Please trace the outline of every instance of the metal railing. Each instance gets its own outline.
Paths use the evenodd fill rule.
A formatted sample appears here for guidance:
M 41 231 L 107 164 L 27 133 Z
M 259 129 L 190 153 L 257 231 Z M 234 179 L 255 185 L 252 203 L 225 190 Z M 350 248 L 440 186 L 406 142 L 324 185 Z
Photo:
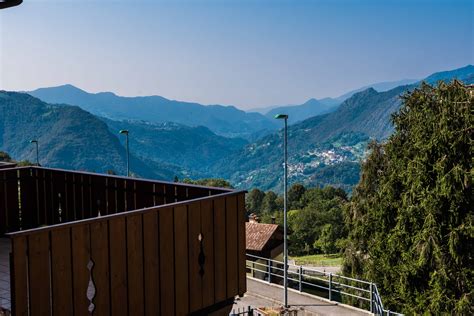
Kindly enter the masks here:
M 254 308 L 253 308 L 250 306 L 246 307 L 248 308 L 241 308 L 233 309 L 229 316 L 253 316 Z
M 385 309 L 384 309 L 380 295 L 376 285 L 371 282 L 360 280 L 307 267 L 292 264 L 288 264 L 288 282 L 290 287 L 299 291 L 329 299 L 331 301 L 340 302 L 355 307 L 367 310 L 376 315 L 394 315 L 392 316 L 404 315 Z M 270 283 L 283 283 L 284 262 L 274 260 L 253 255 L 247 254 L 247 258 L 246 263 L 247 271 L 252 277 L 264 280 Z

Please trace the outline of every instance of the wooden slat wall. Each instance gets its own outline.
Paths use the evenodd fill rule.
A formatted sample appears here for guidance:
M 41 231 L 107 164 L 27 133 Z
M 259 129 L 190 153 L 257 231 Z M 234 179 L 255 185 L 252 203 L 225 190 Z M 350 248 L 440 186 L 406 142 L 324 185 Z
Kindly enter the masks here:
M 90 225 L 91 256 L 94 260 L 94 266 L 92 272 L 92 276 L 97 289 L 94 301 L 95 307 L 95 315 L 109 315 L 111 306 L 110 293 L 110 273 L 109 250 L 109 226 L 107 221 L 100 221 Z
M 32 175 L 32 169 L 19 169 L 18 173 L 20 181 L 20 190 L 21 220 L 22 228 L 25 229 L 38 227 L 38 221 L 36 209 L 37 201 L 36 182 Z
M 20 207 L 18 197 L 18 171 L 14 169 L 8 169 L 4 170 L 0 170 L 0 236 L 7 232 L 15 231 L 19 229 L 19 215 Z
M 199 256 L 201 252 L 201 244 L 204 240 L 199 240 L 200 233 L 202 238 L 207 237 L 201 234 L 201 208 L 200 202 L 195 202 L 188 205 L 188 215 L 189 219 L 188 226 L 188 241 L 189 247 L 186 248 L 189 256 L 189 292 L 194 295 L 190 295 L 190 304 L 189 308 L 190 312 L 194 312 L 198 310 L 202 309 L 202 295 L 195 295 L 194 293 L 202 293 L 202 278 L 200 275 L 200 271 L 201 267 L 199 263 Z
M 236 295 L 235 293 L 238 293 L 238 264 L 239 266 L 238 257 L 238 240 L 237 201 L 236 196 L 230 196 L 226 198 L 226 236 L 227 270 L 227 298 L 230 298 Z
M 54 267 L 51 271 L 53 306 L 53 314 L 58 315 L 73 315 L 73 295 L 72 291 L 64 291 L 64 289 L 70 287 L 73 282 L 71 252 L 71 235 L 69 229 L 68 228 L 51 231 L 51 266 Z
M 16 315 L 50 314 L 54 315 L 87 314 L 92 306 L 89 299 L 93 297 L 94 315 L 184 315 L 199 311 L 246 292 L 245 264 L 245 214 L 244 193 L 231 193 L 218 197 L 211 196 L 222 192 L 212 189 L 101 176 L 37 168 L 0 171 L 0 233 L 15 230 L 22 224 L 28 227 L 64 223 L 61 225 L 12 234 L 12 305 Z M 153 207 L 139 212 L 125 212 L 125 209 Z M 186 200 L 190 201 L 168 207 L 162 204 Z M 91 216 L 98 219 L 78 223 L 74 222 Z M 98 211 L 102 215 L 122 213 L 113 217 L 97 217 Z M 21 209 L 23 217 L 21 224 L 18 215 Z M 94 291 L 89 281 L 93 279 Z M 191 199 L 207 197 L 197 201 Z
M 175 286 L 174 282 L 175 268 L 174 245 L 174 238 L 173 234 L 174 228 L 173 208 L 164 208 L 159 211 L 159 233 L 160 279 L 160 297 L 161 315 L 175 315 Z
M 7 210 L 6 204 L 7 202 L 7 195 L 6 191 L 7 187 L 7 183 L 5 177 L 6 177 L 6 173 L 1 171 L 0 176 L 0 235 L 2 235 L 8 231 L 9 221 L 8 223 Z
M 145 315 L 160 315 L 160 264 L 159 229 L 158 212 L 148 212 L 143 215 L 143 243 L 144 257 L 143 270 L 145 274 L 144 284 L 145 306 Z
M 216 303 L 217 302 L 227 299 L 227 265 L 226 242 L 226 209 L 225 198 L 217 198 L 213 200 L 214 206 L 214 257 L 215 271 L 214 269 L 215 290 L 214 295 Z
M 137 179 L 127 179 L 115 177 L 43 168 L 18 168 L 0 170 L 0 235 L 9 232 L 34 228 L 42 226 L 64 223 L 85 219 L 112 214 L 138 209 L 210 196 L 226 192 L 218 189 L 182 185 L 178 184 L 154 182 Z
M 202 296 L 202 306 L 210 306 L 215 303 L 215 294 L 214 296 L 215 288 L 214 284 L 215 274 L 215 259 L 214 242 L 215 238 L 214 231 L 214 218 L 213 201 L 209 199 L 200 202 L 201 206 L 201 229 L 203 236 L 202 247 L 203 245 L 203 251 L 206 257 L 204 268 L 204 273 L 201 284 Z
M 246 281 L 246 239 L 245 224 L 246 220 L 245 199 L 245 194 L 241 194 L 237 196 L 238 207 L 237 205 L 238 231 L 238 263 L 239 261 L 238 269 L 238 283 L 239 295 L 244 295 L 247 290 Z
M 189 287 L 189 268 L 190 259 L 188 255 L 188 225 L 193 225 L 188 220 L 187 206 L 185 205 L 174 208 L 174 260 L 175 269 L 174 267 L 175 275 L 174 279 L 175 285 L 175 315 L 186 315 L 190 312 L 189 303 L 190 296 L 199 295 L 199 293 L 195 293 Z

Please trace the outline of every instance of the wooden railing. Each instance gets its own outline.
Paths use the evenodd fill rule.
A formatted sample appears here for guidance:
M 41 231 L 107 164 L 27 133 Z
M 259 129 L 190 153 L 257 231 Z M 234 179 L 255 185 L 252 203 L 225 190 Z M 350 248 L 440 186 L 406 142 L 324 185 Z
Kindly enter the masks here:
M 2 169 L 13 168 L 17 166 L 15 165 L 17 164 L 8 162 L 0 161 L 0 169 Z
M 224 189 L 138 179 L 81 172 L 73 172 L 64 170 L 32 167 L 0 169 L 0 235 L 4 233 L 79 220 L 117 213 L 201 197 L 219 194 L 231 191 Z
M 12 306 L 14 315 L 87 315 L 181 315 L 209 312 L 232 301 L 235 296 L 246 293 L 245 266 L 245 192 L 97 175 L 39 168 L 26 168 L 0 172 L 8 199 L 4 202 L 9 224 L 3 228 L 10 231 L 19 225 L 29 225 L 36 228 L 8 233 L 12 242 L 11 270 Z M 15 171 L 19 182 L 16 203 L 22 216 L 16 220 L 8 206 L 15 206 L 14 187 Z M 60 215 L 47 210 L 62 210 Z M 53 226 L 40 227 L 44 222 Z M 24 196 L 27 191 L 33 198 Z M 139 210 L 126 211 L 135 208 Z

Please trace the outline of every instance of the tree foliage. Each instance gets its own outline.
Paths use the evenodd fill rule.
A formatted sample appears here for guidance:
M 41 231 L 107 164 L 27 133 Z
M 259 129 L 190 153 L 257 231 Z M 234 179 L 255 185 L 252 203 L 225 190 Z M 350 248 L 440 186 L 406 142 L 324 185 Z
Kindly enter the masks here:
M 395 131 L 385 144 L 370 143 L 371 152 L 363 165 L 361 179 L 354 191 L 352 201 L 346 213 L 346 220 L 349 231 L 348 246 L 345 252 L 344 273 L 376 282 L 388 308 L 409 314 L 430 312 L 439 313 L 473 314 L 474 246 L 474 222 L 472 184 L 473 176 L 473 100 L 468 91 L 459 81 L 448 84 L 441 83 L 435 88 L 425 84 L 402 97 L 403 104 L 399 112 L 393 116 Z
M 346 194 L 342 189 L 338 189 L 331 187 L 315 188 L 307 189 L 301 198 L 300 203 L 305 206 L 299 210 L 295 210 L 290 212 L 288 217 L 291 233 L 289 237 L 290 245 L 290 253 L 293 255 L 309 255 L 319 253 L 334 253 L 339 251 L 341 242 L 347 235 L 345 228 L 343 217 L 343 208 L 348 202 Z
M 12 160 L 9 154 L 5 152 L 1 151 L 0 152 L 0 161 L 9 162 Z
M 276 201 L 278 197 L 278 195 L 272 191 L 268 191 L 268 193 L 267 191 L 264 198 L 263 198 L 261 210 L 262 215 L 269 214 L 274 213 L 272 212 L 278 211 L 278 205 Z
M 188 178 L 184 178 L 183 183 L 198 185 L 213 187 L 220 188 L 233 188 L 231 184 L 226 180 L 217 178 L 208 178 L 204 179 L 194 180 Z
M 292 185 L 288 191 L 288 197 L 289 209 L 301 209 L 303 206 L 301 202 L 301 200 L 306 190 L 305 186 L 299 183 L 295 183 L 297 184 Z
M 248 213 L 253 213 L 260 214 L 264 197 L 265 197 L 265 193 L 262 191 L 256 188 L 254 188 L 247 194 L 246 199 L 246 208 Z

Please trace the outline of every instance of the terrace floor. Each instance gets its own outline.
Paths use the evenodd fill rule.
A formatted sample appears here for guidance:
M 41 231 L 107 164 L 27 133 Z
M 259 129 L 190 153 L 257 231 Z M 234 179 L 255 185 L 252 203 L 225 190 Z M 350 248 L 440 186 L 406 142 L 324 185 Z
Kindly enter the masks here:
M 10 244 L 10 240 L 6 238 L 0 238 L 0 308 L 8 309 L 8 311 L 11 307 L 10 296 L 10 269 L 9 264 Z
M 355 309 L 346 305 L 334 303 L 315 296 L 298 292 L 291 289 L 288 292 L 288 299 L 290 306 L 294 309 L 298 310 L 298 315 L 307 316 L 327 316 L 350 315 L 371 315 L 371 313 L 359 309 Z M 262 307 L 277 307 L 282 306 L 283 287 L 275 284 L 269 284 L 263 281 L 248 277 L 247 280 L 247 292 L 244 297 L 238 299 L 234 302 L 233 313 L 237 313 L 248 309 L 249 306 L 253 308 Z

